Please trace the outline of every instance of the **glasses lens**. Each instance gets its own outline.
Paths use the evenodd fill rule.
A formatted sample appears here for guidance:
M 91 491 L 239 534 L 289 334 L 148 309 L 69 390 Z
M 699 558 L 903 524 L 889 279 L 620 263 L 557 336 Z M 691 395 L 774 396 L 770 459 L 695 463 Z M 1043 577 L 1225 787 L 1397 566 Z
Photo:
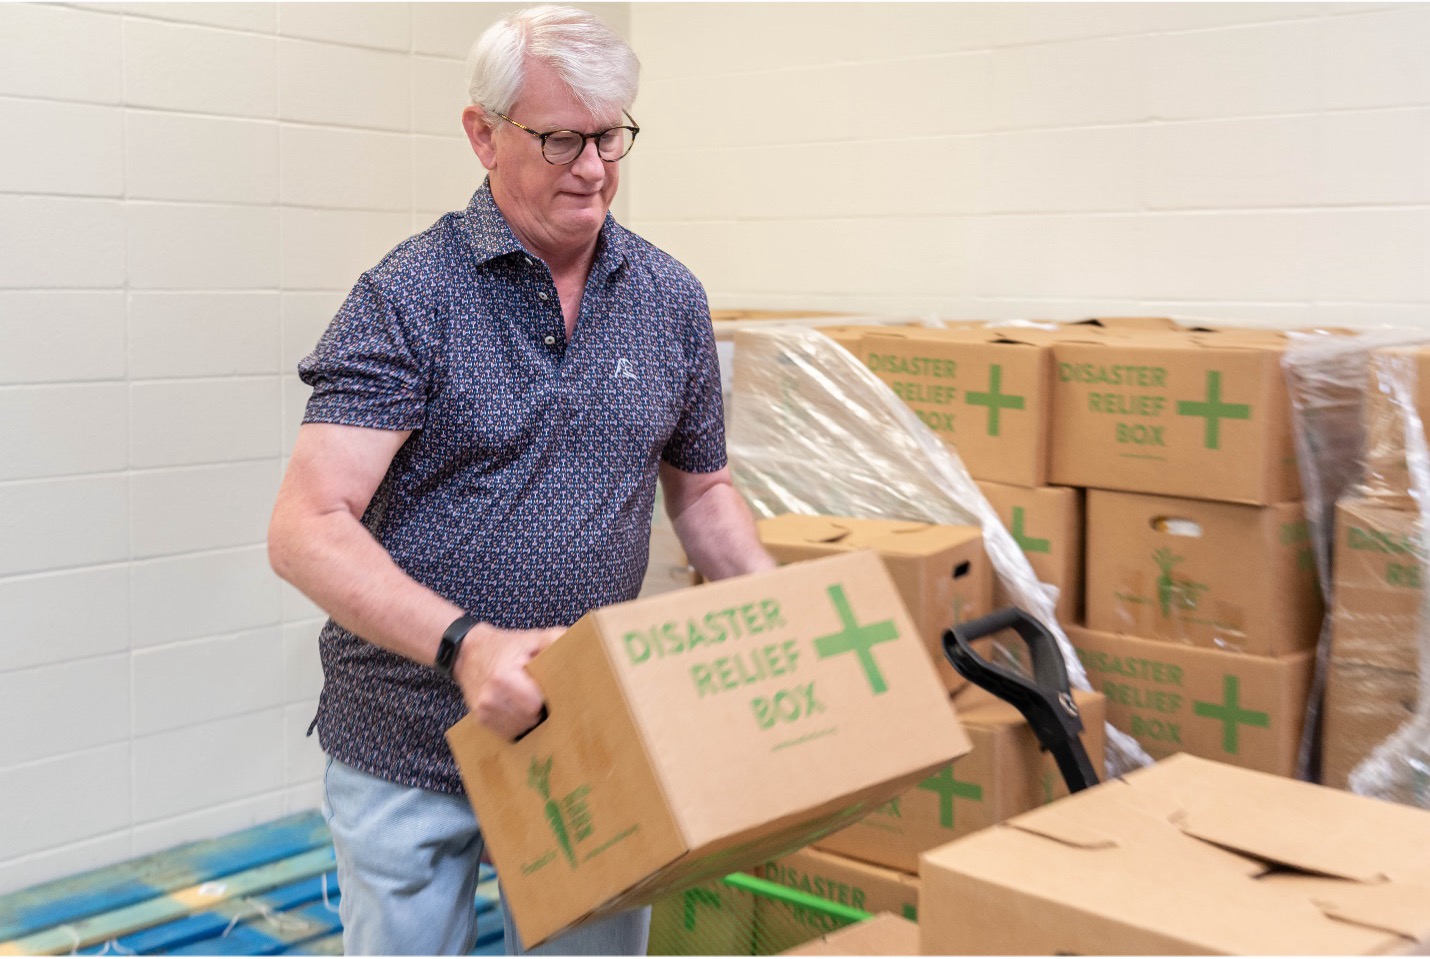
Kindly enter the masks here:
M 622 158 L 629 150 L 634 141 L 628 129 L 623 127 L 619 127 L 607 131 L 597 141 L 599 154 L 604 160 L 613 161 Z
M 581 150 L 584 141 L 580 135 L 565 131 L 558 131 L 547 136 L 543 148 L 546 159 L 552 163 L 563 164 L 575 159 Z

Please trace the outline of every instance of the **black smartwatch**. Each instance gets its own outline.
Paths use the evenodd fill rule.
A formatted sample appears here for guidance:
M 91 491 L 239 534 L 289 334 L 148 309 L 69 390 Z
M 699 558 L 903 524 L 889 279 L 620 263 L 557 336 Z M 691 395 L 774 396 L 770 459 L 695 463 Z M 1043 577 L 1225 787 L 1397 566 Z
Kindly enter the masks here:
M 448 627 L 441 638 L 434 664 L 435 668 L 450 677 L 463 641 L 472 628 L 479 623 L 477 619 L 467 614 L 463 614 Z

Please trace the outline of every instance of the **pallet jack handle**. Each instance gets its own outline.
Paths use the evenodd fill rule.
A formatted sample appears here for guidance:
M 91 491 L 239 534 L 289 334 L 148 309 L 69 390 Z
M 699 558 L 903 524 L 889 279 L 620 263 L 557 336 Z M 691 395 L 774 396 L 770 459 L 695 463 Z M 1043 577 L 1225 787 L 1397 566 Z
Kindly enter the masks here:
M 1037 620 L 1018 608 L 1008 607 L 953 627 L 942 635 L 945 654 L 959 675 L 1017 708 L 1031 726 L 1043 750 L 1052 753 L 1070 792 L 1077 792 L 1099 783 L 1099 777 L 1079 737 L 1084 725 L 1071 695 L 1066 667 L 1053 636 Z M 984 658 L 971 645 L 976 641 L 1011 628 L 1028 648 L 1034 679 L 1030 680 Z

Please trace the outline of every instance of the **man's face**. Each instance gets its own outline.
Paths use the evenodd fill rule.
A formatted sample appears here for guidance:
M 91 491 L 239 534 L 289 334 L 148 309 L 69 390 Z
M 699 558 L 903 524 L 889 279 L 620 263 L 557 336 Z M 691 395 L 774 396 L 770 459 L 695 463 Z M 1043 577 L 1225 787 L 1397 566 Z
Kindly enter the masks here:
M 579 158 L 567 165 L 549 164 L 542 155 L 540 139 L 502 120 L 484 144 L 472 141 L 489 173 L 494 196 L 519 236 L 545 254 L 578 249 L 594 241 L 617 190 L 620 164 L 603 162 L 597 154 L 594 142 L 587 142 Z M 563 129 L 591 133 L 627 123 L 618 110 L 615 116 L 596 116 L 589 113 L 549 66 L 536 61 L 528 61 L 522 94 L 507 115 L 533 130 L 543 132 Z

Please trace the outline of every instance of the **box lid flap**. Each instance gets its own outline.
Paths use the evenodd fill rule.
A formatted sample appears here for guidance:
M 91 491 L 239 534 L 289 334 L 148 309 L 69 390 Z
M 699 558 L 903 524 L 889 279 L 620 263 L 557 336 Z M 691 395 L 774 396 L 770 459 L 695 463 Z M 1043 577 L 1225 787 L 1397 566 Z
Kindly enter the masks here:
M 1008 827 L 1082 849 L 1112 849 L 1119 845 L 1117 838 L 1083 821 L 1075 816 L 1065 816 L 1055 811 L 1038 810 L 1038 815 L 1025 815 L 1009 821 Z
M 1276 776 L 1179 755 L 1176 762 L 1166 762 L 1130 774 L 1127 781 L 1178 797 L 1188 809 L 1179 822 L 1184 834 L 1265 862 L 1290 867 L 1306 873 L 1372 883 L 1420 877 L 1430 861 L 1430 813 Z
M 1372 885 L 1344 885 L 1331 895 L 1313 900 L 1326 916 L 1402 936 L 1417 942 L 1430 941 L 1430 885 L 1392 883 Z

